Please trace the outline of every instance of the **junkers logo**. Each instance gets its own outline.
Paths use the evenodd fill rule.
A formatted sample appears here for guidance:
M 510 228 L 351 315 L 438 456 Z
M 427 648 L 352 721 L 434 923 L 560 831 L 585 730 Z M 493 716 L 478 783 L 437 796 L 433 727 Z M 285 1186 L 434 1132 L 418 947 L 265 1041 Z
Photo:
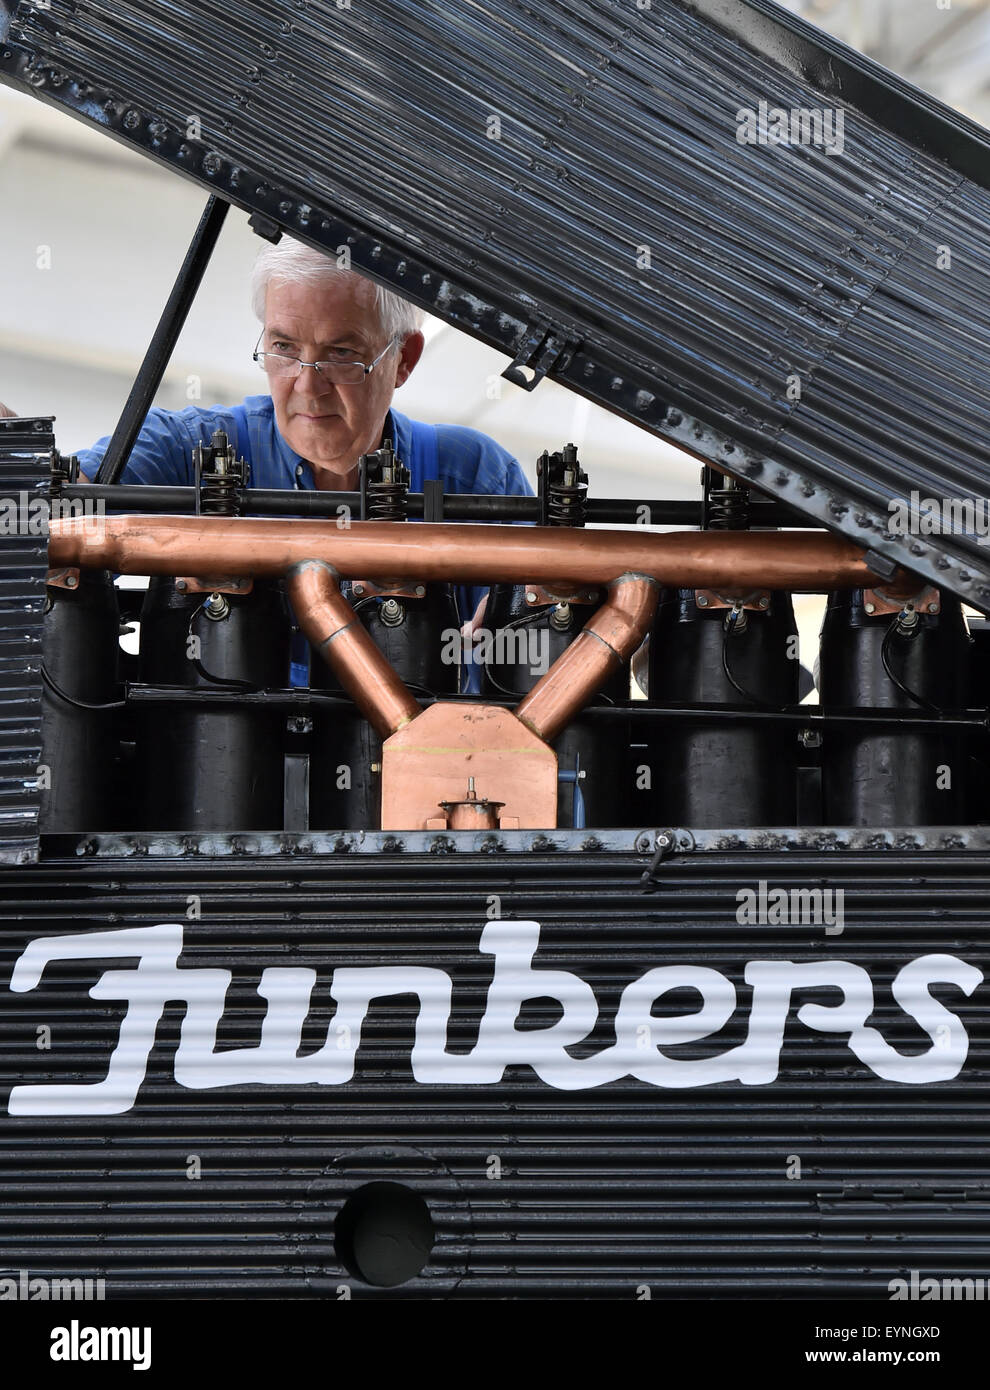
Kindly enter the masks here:
M 910 1085 L 955 1079 L 965 1062 L 970 1041 L 960 1018 L 931 995 L 931 986 L 953 985 L 968 997 L 983 979 L 982 971 L 950 954 L 932 953 L 905 962 L 891 985 L 894 1000 L 931 1039 L 931 1048 L 911 1056 L 898 1052 L 868 1020 L 874 1009 L 874 987 L 866 968 L 846 961 L 752 960 L 743 975 L 752 992 L 745 1041 L 716 1055 L 702 1058 L 671 1057 L 663 1049 L 716 1035 L 737 1012 L 737 989 L 728 977 L 711 967 L 682 963 L 652 968 L 624 988 L 614 1021 L 615 1043 L 586 1058 L 574 1058 L 566 1050 L 591 1034 L 600 1013 L 593 987 L 571 971 L 533 966 L 541 925 L 534 921 L 495 920 L 484 925 L 479 950 L 494 957 L 494 970 L 475 1048 L 463 1055 L 446 1051 L 453 983 L 444 969 L 403 964 L 335 969 L 328 993 L 337 1006 L 323 1047 L 305 1056 L 297 1056 L 317 977 L 314 969 L 282 966 L 264 969 L 257 990 L 268 1003 L 258 1046 L 217 1050 L 217 1034 L 232 976 L 225 968 L 177 968 L 183 944 L 182 924 L 47 937 L 31 941 L 14 966 L 10 988 L 19 994 L 36 988 L 49 961 L 118 958 L 138 963 L 104 972 L 89 993 L 96 1000 L 125 1001 L 127 1006 L 105 1078 L 100 1082 L 14 1086 L 8 1112 L 15 1116 L 114 1115 L 127 1112 L 135 1103 L 166 1003 L 179 1000 L 187 1005 L 173 1064 L 176 1083 L 193 1090 L 242 1085 L 342 1085 L 353 1079 L 364 1019 L 373 999 L 415 994 L 419 1007 L 410 1061 L 414 1079 L 420 1084 L 493 1085 L 501 1082 L 506 1066 L 525 1064 L 549 1087 L 570 1091 L 597 1087 L 629 1076 L 658 1088 L 691 1088 L 726 1082 L 763 1086 L 776 1081 L 793 992 L 826 985 L 839 992 L 835 1004 L 802 1003 L 796 1020 L 812 1031 L 847 1035 L 847 1047 L 877 1077 Z M 560 1018 L 542 1029 L 516 1027 L 525 1001 L 548 997 L 560 1004 Z M 654 1016 L 654 1002 L 672 990 L 695 990 L 701 1006 L 679 1015 Z

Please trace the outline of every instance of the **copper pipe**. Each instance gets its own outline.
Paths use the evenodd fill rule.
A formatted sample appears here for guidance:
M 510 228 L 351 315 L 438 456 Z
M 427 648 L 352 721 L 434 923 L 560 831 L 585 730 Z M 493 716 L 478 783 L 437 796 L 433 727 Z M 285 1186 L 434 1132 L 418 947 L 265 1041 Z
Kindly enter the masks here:
M 870 587 L 885 580 L 866 567 L 863 548 L 828 534 L 802 533 L 691 532 L 655 534 L 642 530 L 613 531 L 489 524 L 358 522 L 339 530 L 335 522 L 305 519 L 146 516 L 108 517 L 94 527 L 89 518 L 53 519 L 50 526 L 49 562 L 52 566 L 95 567 L 123 573 L 199 576 L 279 576 L 308 559 L 330 563 L 341 577 L 476 583 L 567 583 L 604 586 L 631 571 L 670 586 L 698 588 L 765 588 L 804 592 Z
M 287 591 L 300 627 L 310 642 L 330 664 L 345 689 L 381 737 L 386 739 L 421 713 L 421 708 L 363 627 L 354 610 L 340 592 L 337 576 L 332 568 L 320 561 L 309 560 L 293 568 L 287 576 Z
M 630 573 L 610 584 L 608 600 L 588 622 L 578 636 L 515 709 L 516 716 L 544 741 L 551 742 L 604 685 L 610 676 L 630 659 L 649 630 L 659 600 L 660 588 L 655 579 Z

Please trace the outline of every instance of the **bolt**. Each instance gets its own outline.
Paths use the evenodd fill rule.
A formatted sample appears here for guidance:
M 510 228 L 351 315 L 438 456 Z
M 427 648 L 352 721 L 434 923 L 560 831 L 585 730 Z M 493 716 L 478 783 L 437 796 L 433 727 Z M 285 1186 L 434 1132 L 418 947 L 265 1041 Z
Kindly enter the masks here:
M 78 585 L 78 578 L 72 574 L 65 577 L 65 586 L 72 589 Z
M 176 591 L 185 592 L 188 586 L 186 580 L 182 579 L 176 579 L 175 584 Z
M 873 614 L 876 610 L 876 605 L 871 602 L 867 602 L 864 606 L 866 614 Z
M 653 842 L 652 837 L 649 833 L 645 833 L 638 836 L 635 843 L 636 852 L 643 854 L 649 853 L 653 848 Z
M 709 603 L 709 600 L 707 596 L 703 594 L 699 594 L 697 597 L 697 605 L 700 607 L 707 607 Z
M 762 596 L 758 601 L 758 607 L 764 610 L 768 608 L 770 601 L 767 596 Z
M 537 603 L 537 596 L 535 592 L 531 591 L 527 591 L 526 596 L 525 595 L 527 603 Z
M 933 602 L 928 605 L 928 612 L 932 614 L 937 614 L 940 610 L 939 604 Z
M 421 585 L 417 585 L 415 588 L 415 594 L 417 597 L 421 597 L 425 596 L 426 591 L 425 586 Z
M 363 584 L 359 584 L 355 583 L 352 590 L 354 594 L 359 596 L 363 594 L 365 590 Z
M 668 832 L 663 832 L 656 837 L 656 849 L 665 848 L 671 845 L 672 839 Z
M 374 773 L 379 773 L 381 770 L 381 764 L 376 762 L 370 765 L 370 770 Z

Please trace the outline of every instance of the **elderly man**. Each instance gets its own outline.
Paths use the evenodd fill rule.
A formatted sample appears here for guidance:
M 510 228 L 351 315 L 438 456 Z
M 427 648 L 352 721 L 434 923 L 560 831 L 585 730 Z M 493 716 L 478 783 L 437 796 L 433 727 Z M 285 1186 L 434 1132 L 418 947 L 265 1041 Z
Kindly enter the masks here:
M 425 480 L 441 479 L 446 491 L 533 495 L 518 463 L 508 452 L 484 434 L 462 426 L 421 424 L 391 408 L 393 394 L 407 379 L 423 353 L 422 313 L 407 301 L 298 242 L 285 238 L 259 255 L 252 278 L 252 304 L 263 328 L 253 356 L 267 374 L 270 395 L 248 396 L 239 406 L 188 407 L 178 412 L 151 407 L 120 480 L 125 483 L 192 484 L 194 447 L 222 428 L 251 467 L 251 483 L 254 487 L 353 490 L 357 484 L 358 459 L 388 439 L 411 474 L 411 490 L 420 491 Z M 92 479 L 110 439 L 107 435 L 90 448 L 77 451 L 83 473 Z M 16 414 L 0 403 L 0 416 Z
M 447 492 L 533 495 L 516 459 L 488 436 L 464 426 L 415 422 L 391 407 L 393 394 L 407 379 L 423 354 L 422 313 L 407 301 L 298 242 L 285 238 L 260 253 L 252 277 L 252 306 L 263 327 L 253 356 L 267 375 L 270 395 L 250 396 L 236 406 L 188 407 L 177 412 L 151 407 L 119 481 L 129 483 L 192 485 L 194 448 L 222 428 L 249 465 L 252 487 L 354 491 L 357 485 L 359 458 L 388 439 L 411 475 L 410 490 L 422 491 L 424 481 L 439 479 Z M 90 448 L 77 450 L 82 472 L 92 479 L 110 439 L 107 435 Z M 461 614 L 477 613 L 487 589 L 461 590 Z
M 121 477 L 124 483 L 192 484 L 192 449 L 221 428 L 250 466 L 253 487 L 354 490 L 360 457 L 388 440 L 411 473 L 411 490 L 420 491 L 425 480 L 440 479 L 446 491 L 532 495 L 518 462 L 494 441 L 471 428 L 414 422 L 391 407 L 392 396 L 413 371 L 424 349 L 420 311 L 396 295 L 297 242 L 286 238 L 260 253 L 253 274 L 251 302 L 263 327 L 254 355 L 267 374 L 270 395 L 249 396 L 237 406 L 189 407 L 175 413 L 152 407 Z M 78 452 L 83 473 L 94 476 L 110 436 Z

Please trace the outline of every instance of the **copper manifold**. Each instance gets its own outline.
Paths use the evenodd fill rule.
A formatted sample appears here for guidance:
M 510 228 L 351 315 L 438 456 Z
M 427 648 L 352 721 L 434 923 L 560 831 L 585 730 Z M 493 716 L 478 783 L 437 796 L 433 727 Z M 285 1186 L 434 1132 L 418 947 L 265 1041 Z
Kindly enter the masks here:
M 636 530 L 618 532 L 506 525 L 357 522 L 341 529 L 335 522 L 254 518 L 106 517 L 94 528 L 88 518 L 52 520 L 48 556 L 53 567 L 95 567 L 124 573 L 236 578 L 283 577 L 302 630 L 384 741 L 382 828 L 424 828 L 443 803 L 451 824 L 461 824 L 466 777 L 478 773 L 478 797 L 508 813 L 498 820 L 527 828 L 553 828 L 556 814 L 556 758 L 549 744 L 640 645 L 655 614 L 661 585 L 745 593 L 757 588 L 807 592 L 874 587 L 881 581 L 853 543 L 822 534 L 720 532 L 659 534 Z M 438 703 L 425 712 L 375 645 L 339 589 L 340 578 L 367 579 L 387 587 L 402 581 L 546 584 L 562 592 L 569 586 L 609 586 L 608 600 L 512 713 L 493 705 Z M 890 591 L 918 588 L 918 581 L 901 571 L 885 581 Z
M 300 627 L 311 644 L 333 668 L 345 689 L 381 737 L 386 738 L 421 713 L 420 706 L 374 643 L 350 604 L 340 592 L 338 577 L 333 569 L 322 561 L 309 560 L 293 568 L 287 576 L 287 591 Z
M 94 527 L 90 518 L 52 519 L 48 552 L 51 566 L 85 566 L 132 574 L 279 577 L 308 560 L 323 560 L 342 578 L 388 580 L 415 578 L 422 582 L 606 585 L 626 573 L 635 573 L 672 587 L 770 589 L 809 592 L 871 587 L 886 580 L 868 568 L 862 549 L 851 542 L 820 533 L 698 532 L 655 534 L 641 528 L 619 531 L 529 527 L 506 524 L 419 523 L 398 529 L 392 522 L 355 522 L 341 529 L 335 522 L 307 519 L 147 516 L 107 517 Z
M 547 743 L 551 742 L 633 654 L 645 638 L 655 613 L 661 588 L 652 578 L 631 574 L 622 576 L 610 585 L 608 600 L 585 625 L 577 637 L 515 709 L 515 715 Z

